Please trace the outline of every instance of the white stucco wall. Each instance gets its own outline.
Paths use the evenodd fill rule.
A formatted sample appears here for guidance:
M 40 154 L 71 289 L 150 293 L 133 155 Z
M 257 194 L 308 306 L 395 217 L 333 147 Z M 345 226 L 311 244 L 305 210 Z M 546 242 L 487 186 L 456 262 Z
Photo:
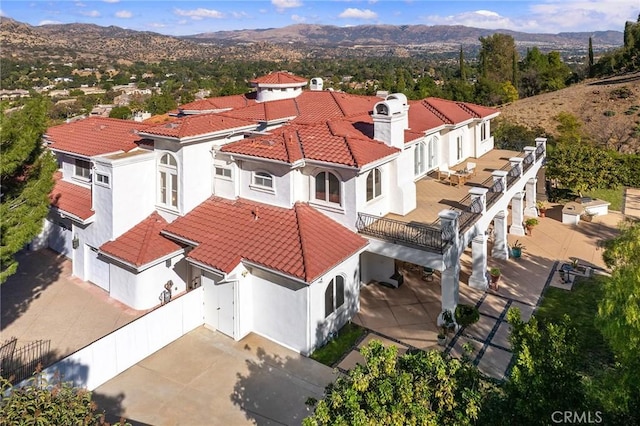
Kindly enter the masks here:
M 292 207 L 291 200 L 291 194 L 292 186 L 291 181 L 290 166 L 285 164 L 279 164 L 264 162 L 242 161 L 242 169 L 238 171 L 239 181 L 239 196 L 243 198 L 276 206 L 288 208 Z M 271 174 L 273 178 L 273 189 L 263 188 L 253 185 L 253 172 L 265 172 Z
M 308 193 L 308 201 L 310 205 L 334 220 L 350 229 L 354 230 L 357 218 L 357 199 L 356 195 L 357 189 L 357 176 L 355 170 L 318 167 L 310 165 L 301 169 L 303 174 Z M 327 203 L 315 199 L 315 177 L 319 172 L 328 171 L 336 175 L 341 184 L 341 204 Z
M 391 162 L 376 167 L 380 170 L 382 188 L 381 195 L 367 202 L 367 178 L 371 172 L 373 174 L 373 169 L 364 172 L 357 176 L 356 181 L 356 191 L 355 195 L 356 201 L 356 208 L 357 212 L 363 212 L 374 215 L 383 216 L 390 212 L 390 208 L 391 202 L 398 190 L 400 190 L 397 185 L 397 177 L 394 172 Z
M 415 147 L 410 147 L 403 150 L 397 158 L 391 165 L 391 174 L 396 179 L 390 192 L 389 211 L 392 213 L 404 215 L 416 208 L 417 203 L 414 170 L 414 151 Z
M 148 309 L 160 304 L 160 296 L 168 279 L 173 282 L 172 292 L 174 296 L 186 291 L 186 262 L 183 255 L 178 255 L 169 261 L 160 263 L 141 272 L 137 273 L 116 263 L 110 263 L 110 277 L 111 283 L 110 296 L 135 309 L 141 310 Z
M 309 319 L 308 323 L 309 345 L 308 351 L 300 351 L 306 356 L 324 342 L 329 334 L 337 331 L 359 311 L 360 272 L 359 267 L 359 254 L 355 254 L 330 270 L 309 286 Z M 345 303 L 325 319 L 325 290 L 330 283 L 338 274 L 345 277 Z
M 303 353 L 307 347 L 307 308 L 308 286 L 253 268 L 251 282 L 252 291 L 251 295 L 253 303 L 253 331 L 288 348 Z
M 257 102 L 263 102 L 284 99 L 292 98 L 296 97 L 302 93 L 302 87 L 286 87 L 286 85 L 282 85 L 285 87 L 278 87 L 278 84 L 273 87 L 258 88 L 257 93 Z

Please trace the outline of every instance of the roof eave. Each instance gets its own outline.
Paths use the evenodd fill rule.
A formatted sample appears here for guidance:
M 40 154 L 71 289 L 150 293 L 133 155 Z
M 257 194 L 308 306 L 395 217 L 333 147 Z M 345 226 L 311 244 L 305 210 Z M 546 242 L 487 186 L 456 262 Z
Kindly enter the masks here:
M 74 214 L 67 211 L 61 209 L 55 206 L 50 206 L 51 209 L 55 211 L 62 217 L 67 217 L 73 220 L 74 221 L 84 225 L 92 223 L 95 221 L 95 213 L 85 219 L 82 218 Z
M 310 285 L 314 280 L 306 281 L 301 278 L 288 274 L 284 272 L 273 269 L 261 264 L 253 262 L 249 260 L 243 258 L 241 262 L 246 266 L 252 267 L 269 272 L 274 274 L 294 281 L 295 282 L 302 284 L 306 286 Z
M 139 273 L 176 256 L 184 253 L 184 249 L 180 248 L 182 249 L 177 250 L 145 264 L 139 265 L 139 266 L 106 252 L 99 250 L 98 254 L 109 258 L 114 260 L 119 263 L 123 264 Z

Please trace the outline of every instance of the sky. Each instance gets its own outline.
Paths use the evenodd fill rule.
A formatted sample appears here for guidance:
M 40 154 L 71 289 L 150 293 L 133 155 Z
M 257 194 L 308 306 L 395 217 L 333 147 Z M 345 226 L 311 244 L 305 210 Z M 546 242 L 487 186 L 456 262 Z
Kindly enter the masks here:
M 91 23 L 103 26 L 113 25 L 134 30 L 155 32 L 170 35 L 187 35 L 225 30 L 276 28 L 299 23 L 347 26 L 370 24 L 412 25 L 416 24 L 435 25 L 460 25 L 491 29 L 506 29 L 534 33 L 587 32 L 606 30 L 622 31 L 626 21 L 636 21 L 640 12 L 640 0 L 549 0 L 527 1 L 513 0 L 491 1 L 469 0 L 465 1 L 407 0 L 259 0 L 210 1 L 150 0 L 75 0 L 59 1 L 37 0 L 1 0 L 0 15 L 33 25 L 69 23 Z

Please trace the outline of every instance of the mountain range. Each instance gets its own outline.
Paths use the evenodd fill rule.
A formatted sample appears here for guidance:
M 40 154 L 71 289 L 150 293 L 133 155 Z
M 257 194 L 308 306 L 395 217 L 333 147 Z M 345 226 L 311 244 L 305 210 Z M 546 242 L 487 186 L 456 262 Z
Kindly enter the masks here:
M 548 34 L 537 34 L 500 30 L 489 30 L 462 26 L 388 25 L 365 25 L 346 27 L 324 25 L 300 24 L 279 28 L 249 30 L 221 31 L 177 37 L 110 26 L 106 27 L 80 23 L 33 26 L 4 17 L 0 17 L 0 33 L 1 57 L 19 59 L 73 60 L 79 58 L 154 62 L 159 60 L 210 59 L 297 60 L 310 57 L 381 56 L 409 56 L 456 52 L 461 46 L 468 52 L 476 52 L 480 46 L 479 37 L 485 37 L 498 32 L 513 36 L 519 49 L 523 51 L 528 47 L 537 46 L 542 50 L 559 50 L 563 52 L 585 54 L 589 40 L 592 36 L 594 50 L 601 51 L 622 46 L 623 32 L 609 31 Z

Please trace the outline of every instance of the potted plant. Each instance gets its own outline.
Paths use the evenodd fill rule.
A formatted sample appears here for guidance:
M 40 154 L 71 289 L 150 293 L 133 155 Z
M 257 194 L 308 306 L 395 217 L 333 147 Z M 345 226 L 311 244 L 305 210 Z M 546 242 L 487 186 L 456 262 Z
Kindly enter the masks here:
M 442 327 L 441 326 L 440 331 L 437 336 L 437 341 L 438 345 L 443 346 L 447 345 L 446 344 L 447 338 L 447 330 L 444 328 L 446 327 Z
M 522 250 L 526 249 L 525 248 L 519 241 L 520 240 L 516 240 L 514 244 L 511 247 L 511 253 L 513 258 L 520 258 L 522 253 Z
M 534 218 L 530 218 L 525 221 L 525 226 L 529 235 L 532 235 L 532 231 L 533 227 L 539 224 L 539 223 L 538 219 Z
M 537 201 L 536 206 L 540 217 L 546 217 L 546 212 L 547 208 L 545 202 L 543 201 Z
M 442 321 L 440 331 L 437 337 L 438 339 L 438 344 L 442 346 L 446 345 L 447 337 L 449 332 L 455 325 L 452 312 L 449 310 L 445 310 L 442 314 Z
M 479 321 L 479 311 L 477 307 L 472 305 L 464 304 L 460 304 L 456 307 L 455 316 L 457 324 L 462 327 L 466 327 Z
M 490 269 L 491 285 L 490 287 L 494 290 L 498 290 L 498 281 L 501 275 L 501 273 L 500 269 L 496 267 L 493 267 Z

